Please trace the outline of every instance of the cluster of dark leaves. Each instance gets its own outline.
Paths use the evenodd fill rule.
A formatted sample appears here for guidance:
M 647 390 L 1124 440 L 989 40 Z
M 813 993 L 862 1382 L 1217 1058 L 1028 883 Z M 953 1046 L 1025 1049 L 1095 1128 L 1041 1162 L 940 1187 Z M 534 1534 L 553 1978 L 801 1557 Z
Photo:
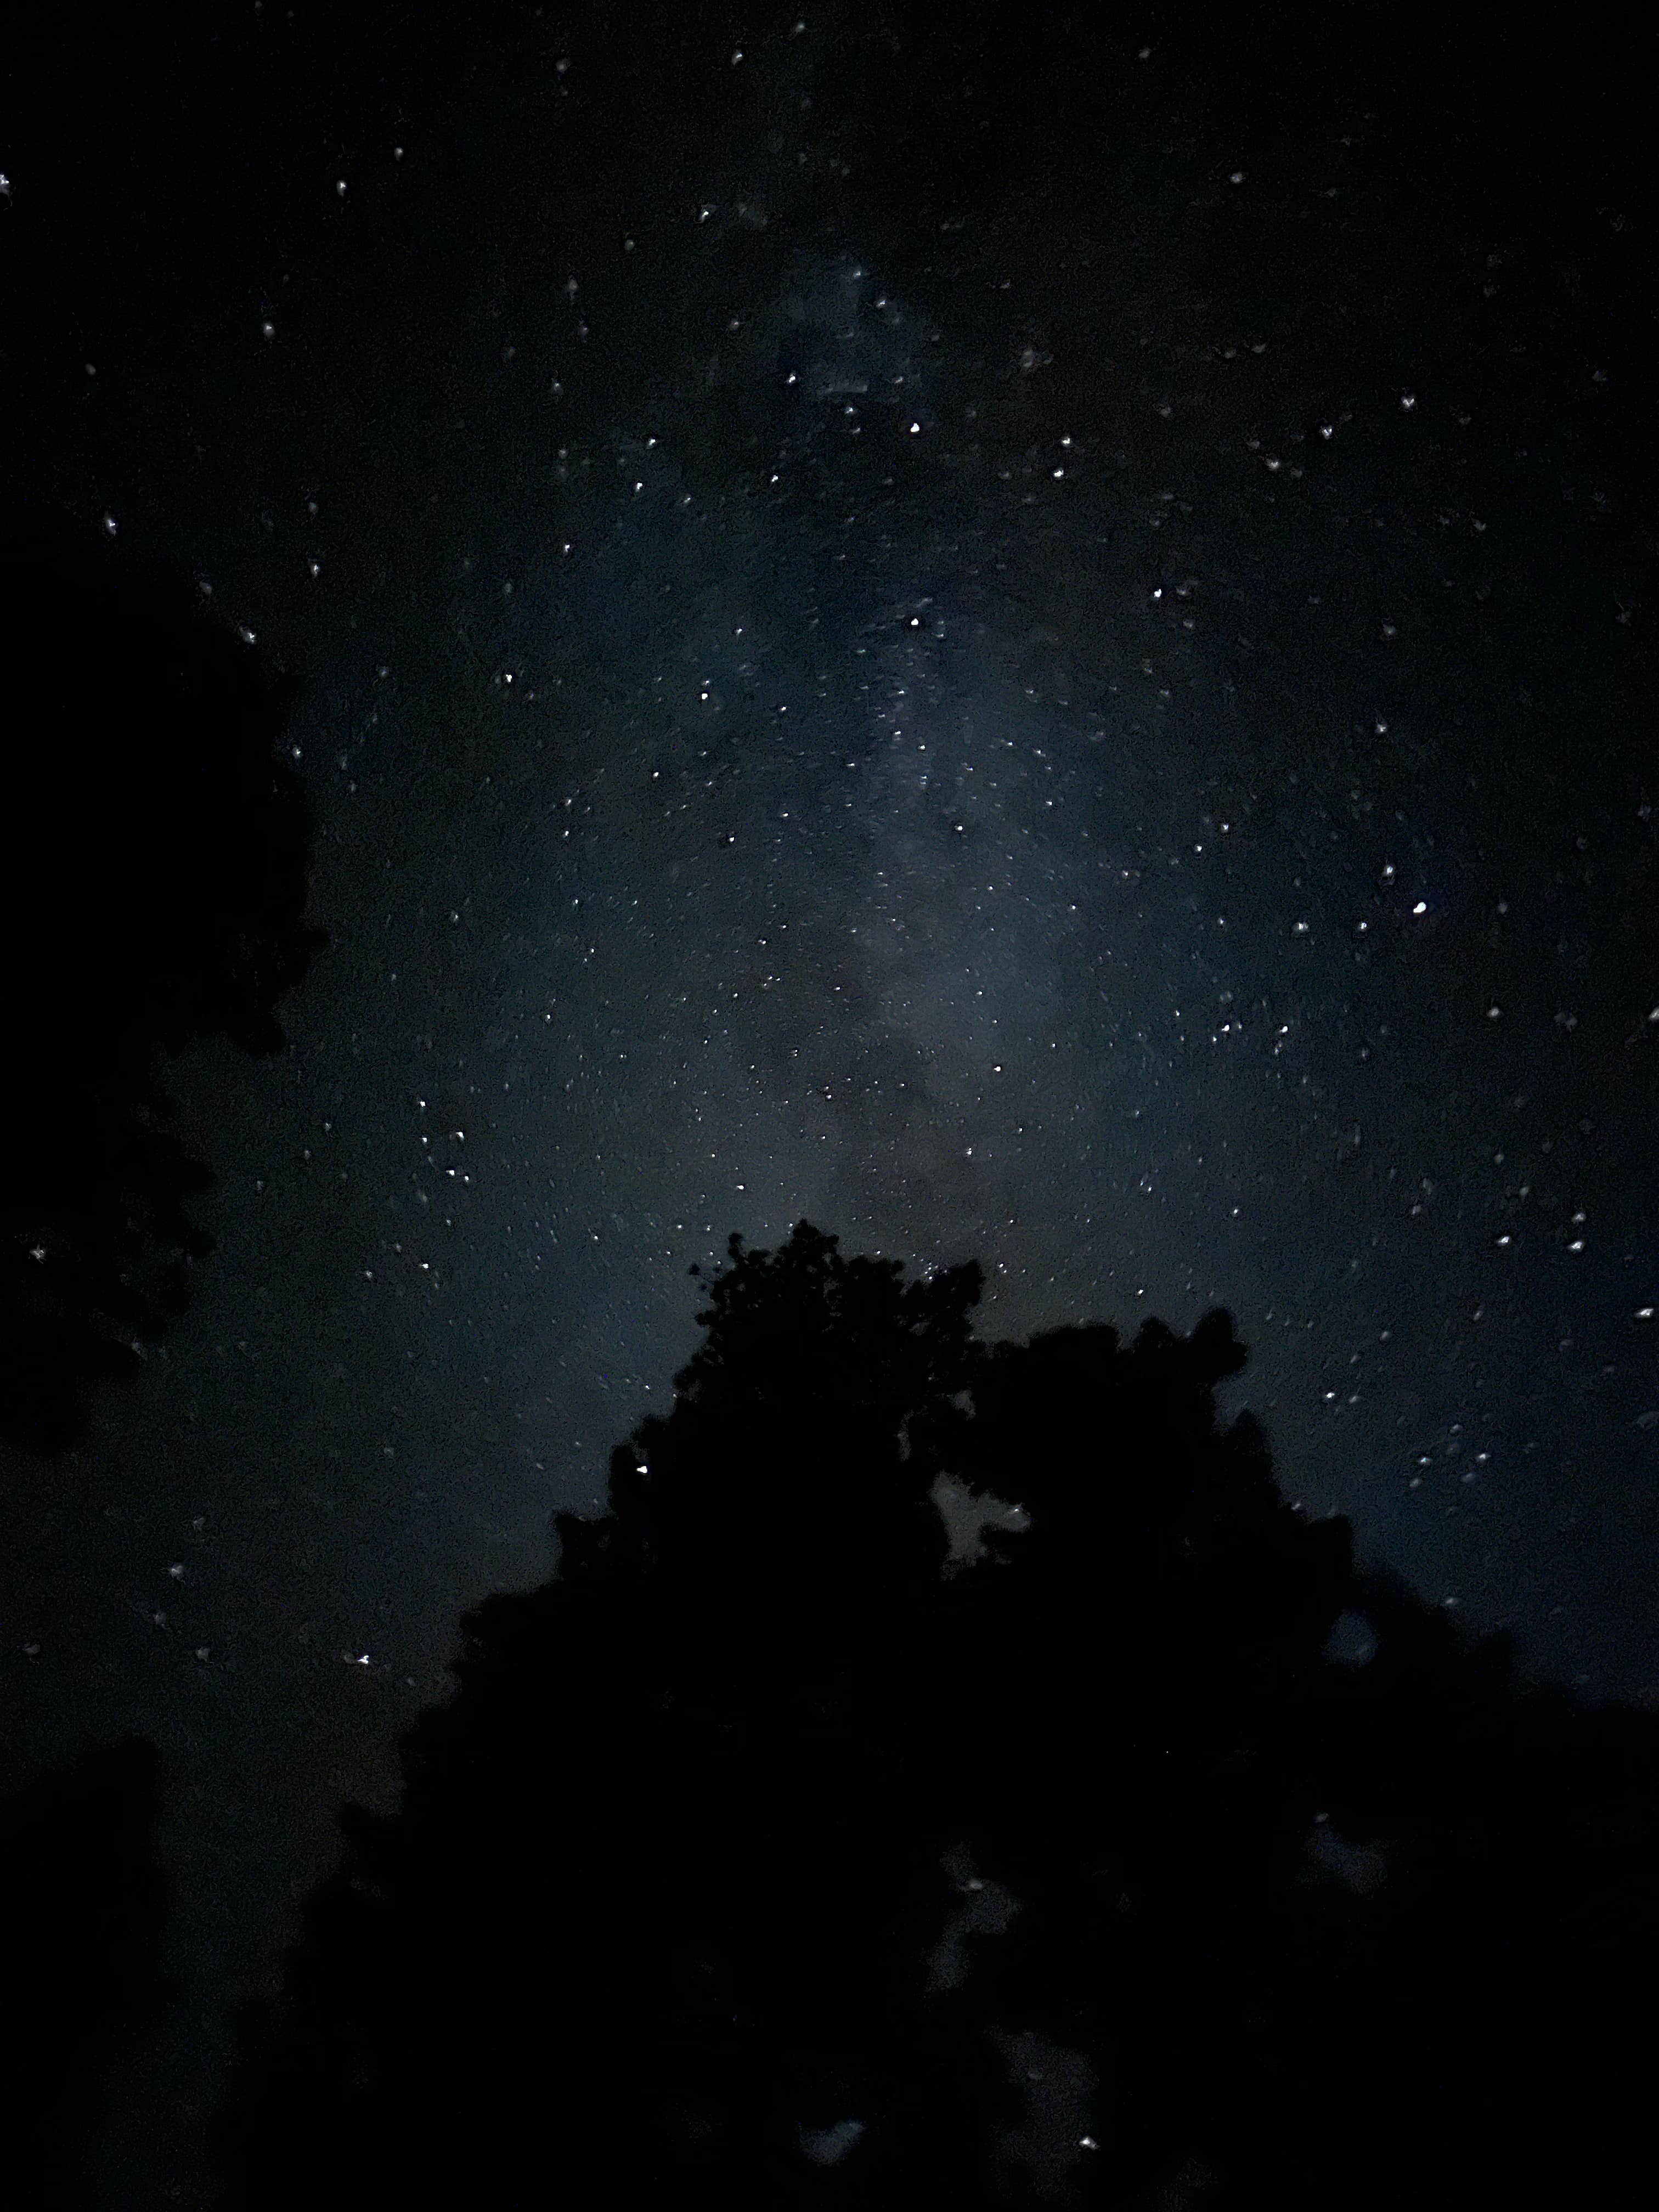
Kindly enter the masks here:
M 0 652 L 9 708 L 3 734 L 8 836 L 0 898 L 9 960 L 4 1027 L 8 1076 L 0 1111 L 0 1434 L 44 1451 L 58 1451 L 82 1432 L 89 1387 L 99 1376 L 130 1372 L 187 1299 L 191 1267 L 210 1247 L 186 1210 L 210 1176 L 173 1133 L 160 1075 L 162 1055 L 218 1036 L 257 1055 L 281 1048 L 275 1004 L 303 975 L 323 935 L 305 923 L 313 827 L 301 784 L 278 747 L 293 695 L 187 581 L 155 577 L 52 522 L 21 521 L 0 541 Z
M 400 1810 L 342 1813 L 343 1862 L 310 1901 L 279 1998 L 242 2012 L 235 2081 L 211 2129 L 228 2208 L 435 2202 L 746 2207 L 1066 2203 L 1396 2207 L 1605 2195 L 1640 2142 L 1644 2039 L 1632 2023 L 1656 1962 L 1656 1723 L 1522 1684 L 1505 1638 L 1472 1641 L 1391 1577 L 1357 1574 L 1346 1521 L 1311 1522 L 1281 1498 L 1255 1422 L 1219 1423 L 1215 1387 L 1245 1363 L 1224 1311 L 1182 1338 L 1149 1322 L 1129 1344 L 1103 1326 L 985 1347 L 970 1337 L 977 1264 L 913 1282 L 802 1224 L 776 1253 L 730 1250 L 673 1406 L 612 1455 L 611 1511 L 593 1522 L 561 1515 L 557 1579 L 467 1614 L 453 1696 L 404 1738 Z M 1022 2030 L 1084 2057 L 1095 2080 L 1091 2113 L 1065 2142 L 1034 2136 L 1003 2039 Z M 1027 1527 L 992 1535 L 985 1561 L 953 1573 L 932 1490 L 943 1474 L 1025 1508 Z M 977 1942 L 963 1899 L 988 1881 L 1019 1908 Z M 972 1966 L 942 1973 L 940 1940 L 952 1926 Z

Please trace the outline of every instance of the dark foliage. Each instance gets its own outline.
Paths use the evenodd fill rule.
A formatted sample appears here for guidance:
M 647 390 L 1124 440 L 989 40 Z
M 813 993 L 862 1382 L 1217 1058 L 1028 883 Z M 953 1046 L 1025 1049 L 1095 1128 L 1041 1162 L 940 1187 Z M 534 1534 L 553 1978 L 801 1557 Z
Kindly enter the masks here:
M 778 1253 L 731 1251 L 673 1407 L 612 1455 L 612 1510 L 594 1523 L 561 1515 L 559 1579 L 467 1615 L 454 1694 L 405 1738 L 404 1805 L 392 1818 L 347 1808 L 342 1866 L 311 1901 L 280 2001 L 242 2015 L 238 2078 L 212 2132 L 227 2206 L 658 2202 L 683 2206 L 1452 2204 L 1505 2201 L 1528 2184 L 1605 2197 L 1641 2125 L 1634 2007 L 1656 1963 L 1656 1724 L 1522 1687 L 1503 1638 L 1473 1644 L 1392 1578 L 1355 1574 L 1346 1522 L 1310 1522 L 1281 1498 L 1255 1422 L 1218 1423 L 1214 1387 L 1245 1363 L 1224 1311 L 1182 1339 L 1152 1322 L 1128 1345 L 1102 1327 L 984 1348 L 969 1335 L 976 1265 L 915 1283 L 801 1224 Z M 1028 1527 L 990 1538 L 988 1561 L 952 1574 L 930 1493 L 943 1473 L 1025 1506 Z M 1068 2063 L 1087 2094 L 1040 2114 Z
M 10 2040 L 0 2087 L 0 2128 L 5 2145 L 3 2202 L 17 2212 L 46 2212 L 85 2203 L 76 2160 L 94 2130 L 109 2067 L 119 2051 L 176 1992 L 161 1971 L 166 1888 L 154 1854 L 161 1760 L 154 1744 L 131 1737 L 89 1753 L 68 1770 L 46 1774 L 0 1808 L 0 1897 L 4 1899 L 0 1978 Z
M 187 1298 L 191 1264 L 209 1249 L 185 1206 L 211 1177 L 169 1132 L 159 1061 L 197 1039 L 222 1036 L 254 1054 L 281 1048 L 275 1004 L 302 975 L 323 935 L 303 922 L 312 846 L 309 813 L 298 777 L 276 751 L 291 696 L 187 584 L 143 577 L 106 547 L 84 545 L 52 526 L 15 525 L 0 544 L 0 652 L 9 711 L 0 729 L 9 832 L 0 893 L 7 957 L 9 1062 L 0 1144 L 0 1434 L 51 1452 L 73 1441 L 83 1427 L 88 1386 L 99 1376 L 129 1371 Z

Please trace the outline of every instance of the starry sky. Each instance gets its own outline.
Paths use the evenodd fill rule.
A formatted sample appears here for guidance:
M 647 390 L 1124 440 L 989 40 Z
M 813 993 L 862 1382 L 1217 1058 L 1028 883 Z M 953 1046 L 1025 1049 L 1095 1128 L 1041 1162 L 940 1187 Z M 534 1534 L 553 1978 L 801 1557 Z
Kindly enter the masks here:
M 981 1335 L 1230 1308 L 1253 1359 L 1224 1398 L 1265 1420 L 1282 1486 L 1477 1628 L 1512 1626 L 1527 1669 L 1605 1698 L 1659 1686 L 1659 847 L 1651 714 L 1653 233 L 1636 149 L 1650 33 L 1522 52 L 1368 5 L 1224 31 L 1201 9 L 957 9 L 948 28 L 898 6 L 469 8 L 441 23 L 252 3 L 82 33 L 37 9 L 0 158 L 7 481 L 198 585 L 304 685 L 288 735 L 318 820 L 313 914 L 331 941 L 281 1012 L 288 1048 L 268 1063 L 200 1048 L 170 1072 L 180 1127 L 217 1178 L 196 1210 L 217 1246 L 169 1340 L 63 1464 L 10 1458 L 0 1647 L 27 1761 L 134 1727 L 167 1758 L 175 1954 L 193 2019 L 134 2059 L 108 2157 L 138 2157 L 145 2096 L 186 2108 L 212 2077 L 225 1999 L 267 1975 L 344 1796 L 389 1802 L 397 1732 L 444 1688 L 458 1613 L 488 1591 L 546 1577 L 555 1510 L 601 1508 L 609 1446 L 667 1400 L 696 1340 L 693 1265 L 811 1219 L 854 1249 L 988 1269 Z

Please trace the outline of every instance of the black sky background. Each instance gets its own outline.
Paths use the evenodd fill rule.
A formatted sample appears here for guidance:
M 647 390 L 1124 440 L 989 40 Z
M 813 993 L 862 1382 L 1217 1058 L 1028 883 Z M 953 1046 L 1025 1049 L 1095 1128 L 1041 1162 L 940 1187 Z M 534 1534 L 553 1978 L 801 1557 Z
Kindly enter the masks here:
M 169 1071 L 179 1129 L 216 1177 L 194 1211 L 216 1244 L 168 1337 L 64 1460 L 6 1452 L 9 1532 L 0 1599 L 10 1761 L 20 1771 L 132 1729 L 160 1745 L 180 2011 L 130 2062 L 101 2166 L 132 2203 L 165 2203 L 212 2076 L 228 1997 L 271 1972 L 296 1895 L 331 1858 L 333 1807 L 390 1790 L 396 1732 L 439 1693 L 462 1607 L 548 1572 L 551 1513 L 600 1504 L 609 1445 L 665 1397 L 693 1340 L 691 1264 L 810 1217 L 857 1249 L 988 1267 L 981 1335 L 1231 1307 L 1253 1363 L 1229 1395 L 1265 1419 L 1281 1486 L 1476 1626 L 1514 1626 L 1528 1666 L 1599 1698 L 1655 1689 L 1659 1254 L 1651 1141 L 1659 1021 L 1651 698 L 1653 236 L 1639 143 L 1652 34 L 1560 12 L 1528 43 L 1449 11 L 958 10 L 471 8 L 451 21 L 251 5 L 98 22 L 27 10 L 12 42 L 0 163 L 8 495 L 195 584 L 302 687 L 286 737 L 318 821 L 312 915 L 331 941 L 280 1009 L 287 1046 L 269 1061 L 198 1048 Z M 7 748 L 40 743 L 27 701 L 73 672 L 10 671 Z

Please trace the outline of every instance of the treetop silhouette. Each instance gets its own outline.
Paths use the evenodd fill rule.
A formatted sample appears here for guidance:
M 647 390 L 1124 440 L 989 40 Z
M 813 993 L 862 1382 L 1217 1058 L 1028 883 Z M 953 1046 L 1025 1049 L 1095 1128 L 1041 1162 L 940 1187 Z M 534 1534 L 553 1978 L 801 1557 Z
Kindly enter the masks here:
M 1400 1584 L 1355 1574 L 1346 1522 L 1312 1522 L 1280 1496 L 1257 1423 L 1218 1420 L 1213 1391 L 1245 1358 L 1224 1311 L 1193 1330 L 1072 1328 L 987 1347 L 969 1334 L 984 1277 L 975 1265 L 914 1282 L 803 1223 L 775 1253 L 730 1245 L 673 1402 L 613 1453 L 611 1510 L 592 1522 L 561 1514 L 556 1580 L 489 1598 L 464 1618 L 454 1696 L 404 1737 L 400 1809 L 342 1814 L 343 1864 L 311 1901 L 279 2002 L 243 2016 L 240 2073 L 213 2136 L 230 2208 L 433 2191 L 491 2204 L 597 2203 L 636 2188 L 690 2206 L 1277 2204 L 1464 2203 L 1487 2181 L 1612 2172 L 1613 2134 L 1592 2154 L 1564 2130 L 1494 2150 L 1492 2128 L 1522 2123 L 1511 2075 L 1541 2112 L 1540 2061 L 1630 1959 L 1655 1954 L 1656 1725 L 1644 1715 L 1597 1721 L 1516 1687 L 1507 1644 L 1471 1643 Z M 986 1565 L 951 1575 L 932 1487 L 945 1474 L 1027 1507 L 1025 1532 L 998 1534 Z M 1423 2057 L 1455 2077 L 1468 2128 L 1454 2132 L 1415 2086 Z M 1565 2070 L 1621 2079 L 1620 2051 L 1598 2027 Z M 1375 1648 L 1364 1664 L 1327 1647 L 1345 1612 L 1365 1616 Z M 1083 2087 L 1039 2109 L 1020 2051 Z M 1595 1902 L 1558 1913 L 1551 1881 Z

